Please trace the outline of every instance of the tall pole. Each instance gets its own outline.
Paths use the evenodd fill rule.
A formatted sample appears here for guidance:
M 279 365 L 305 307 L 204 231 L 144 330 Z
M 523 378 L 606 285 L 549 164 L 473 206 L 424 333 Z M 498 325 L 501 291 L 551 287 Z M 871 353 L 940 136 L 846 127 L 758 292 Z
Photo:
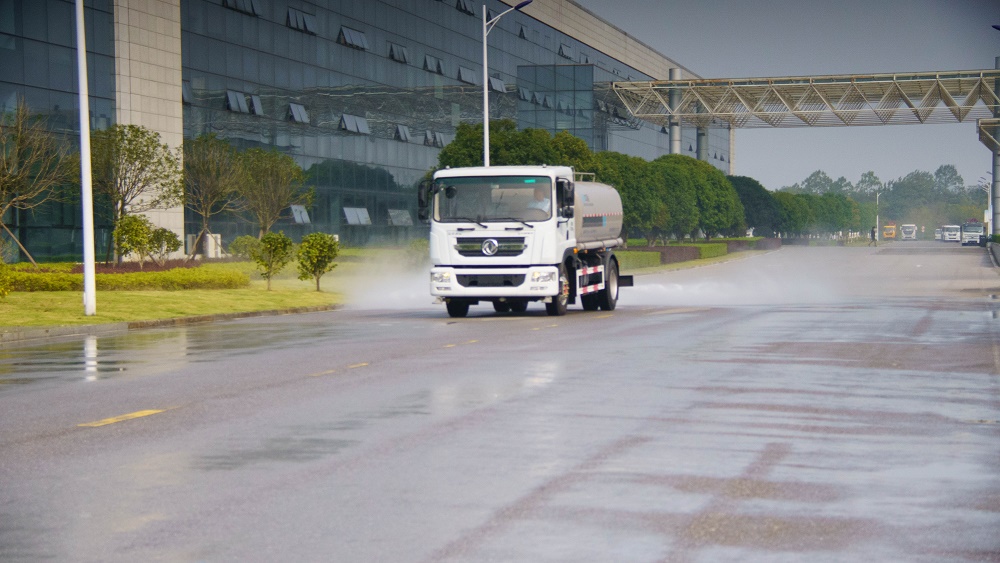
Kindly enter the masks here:
M 92 316 L 96 314 L 96 286 L 93 207 L 90 134 L 89 99 L 86 54 L 84 11 L 84 0 L 76 0 L 76 27 L 79 101 L 79 116 L 81 163 L 81 188 L 83 224 L 84 292 L 83 299 L 85 316 Z
M 992 177 L 990 199 L 992 203 L 991 226 L 991 234 L 995 235 L 1000 234 L 1000 149 L 995 148 L 992 152 Z M 1000 92 L 1000 79 L 994 80 L 994 93 Z M 996 127 L 993 132 L 995 139 L 1000 138 L 1000 127 Z M 995 68 L 1000 70 L 1000 57 L 995 57 Z M 1000 106 L 993 111 L 995 118 L 1000 118 Z
M 681 126 L 679 121 L 676 117 L 676 113 L 679 108 L 681 93 L 678 88 L 673 88 L 669 90 L 668 99 L 670 105 L 671 115 L 669 123 L 669 130 L 670 154 L 681 154 Z M 673 81 L 680 80 L 682 76 L 680 68 L 670 68 L 668 72 L 669 80 Z
M 880 232 L 879 213 L 879 200 L 880 192 L 876 192 L 876 214 L 875 237 L 876 243 L 879 239 Z
M 504 11 L 491 19 L 488 19 L 488 11 L 485 3 L 482 7 L 483 14 L 482 39 L 483 81 L 483 159 L 484 167 L 490 167 L 489 120 L 489 89 L 488 56 L 487 38 L 489 33 L 496 24 L 499 19 L 511 11 L 520 10 L 532 2 L 534 0 L 525 0 L 515 6 Z
M 482 32 L 482 49 L 483 71 L 483 133 L 484 137 L 483 142 L 484 151 L 483 158 L 484 167 L 490 167 L 489 128 L 489 121 L 488 66 L 488 57 L 487 38 L 489 30 L 488 27 L 488 11 L 486 5 L 483 5 L 482 18 L 483 23 Z

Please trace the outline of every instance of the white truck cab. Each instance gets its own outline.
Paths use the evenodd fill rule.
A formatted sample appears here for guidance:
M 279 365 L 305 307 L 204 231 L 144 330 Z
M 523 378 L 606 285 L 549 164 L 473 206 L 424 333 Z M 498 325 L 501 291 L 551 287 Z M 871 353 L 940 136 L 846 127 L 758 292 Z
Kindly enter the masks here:
M 614 309 L 620 286 L 631 286 L 632 276 L 620 276 L 618 260 L 610 249 L 621 245 L 622 214 L 620 197 L 612 187 L 598 183 L 577 181 L 572 168 L 560 166 L 497 166 L 437 170 L 432 181 L 421 185 L 418 201 L 421 219 L 430 222 L 429 249 L 431 262 L 430 293 L 439 302 L 444 302 L 451 317 L 466 317 L 470 306 L 489 300 L 497 312 L 524 312 L 530 302 L 544 302 L 549 315 L 565 315 L 567 305 L 580 298 L 585 309 Z

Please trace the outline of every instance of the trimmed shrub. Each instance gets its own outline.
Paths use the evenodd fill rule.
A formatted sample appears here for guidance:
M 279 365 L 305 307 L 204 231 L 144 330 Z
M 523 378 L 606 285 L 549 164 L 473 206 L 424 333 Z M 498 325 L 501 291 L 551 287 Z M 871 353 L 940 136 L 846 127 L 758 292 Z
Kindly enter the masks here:
M 0 260 L 0 298 L 4 298 L 11 292 L 11 283 L 8 266 Z
M 266 233 L 260 240 L 260 248 L 253 253 L 253 258 L 257 265 L 261 275 L 267 281 L 267 289 L 271 291 L 271 280 L 278 273 L 294 258 L 293 241 L 283 231 Z
M 656 251 L 648 251 L 633 250 L 629 251 L 622 251 L 614 253 L 619 259 L 622 270 L 626 272 L 636 269 L 654 267 L 661 265 L 661 254 Z
M 171 290 L 194 289 L 236 289 L 248 287 L 251 282 L 247 274 L 233 270 L 190 268 L 178 268 L 172 270 L 157 272 L 138 272 L 123 274 L 95 274 L 95 281 L 97 290 Z M 83 274 L 18 271 L 10 271 L 11 290 L 25 292 L 54 291 L 83 291 Z
M 339 253 L 339 241 L 332 235 L 325 233 L 315 232 L 303 237 L 297 252 L 299 279 L 304 280 L 314 279 L 316 284 L 316 291 L 320 291 L 320 280 L 323 275 L 336 267 L 335 259 Z
M 699 258 L 703 259 L 724 256 L 727 254 L 727 243 L 704 243 L 696 245 L 699 250 Z
M 253 260 L 254 253 L 260 250 L 260 240 L 250 235 L 242 235 L 234 239 L 230 244 L 228 248 L 229 254 L 244 260 Z

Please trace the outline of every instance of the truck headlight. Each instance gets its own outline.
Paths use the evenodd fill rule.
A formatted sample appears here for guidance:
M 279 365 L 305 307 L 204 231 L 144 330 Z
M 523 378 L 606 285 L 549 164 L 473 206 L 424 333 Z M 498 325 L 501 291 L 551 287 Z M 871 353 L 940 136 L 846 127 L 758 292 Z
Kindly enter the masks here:
M 544 282 L 551 282 L 555 281 L 556 276 L 556 272 L 539 272 L 537 271 L 532 273 L 531 277 L 531 281 L 535 283 Z
M 450 279 L 451 277 L 450 272 L 431 272 L 431 279 L 432 283 L 450 283 Z

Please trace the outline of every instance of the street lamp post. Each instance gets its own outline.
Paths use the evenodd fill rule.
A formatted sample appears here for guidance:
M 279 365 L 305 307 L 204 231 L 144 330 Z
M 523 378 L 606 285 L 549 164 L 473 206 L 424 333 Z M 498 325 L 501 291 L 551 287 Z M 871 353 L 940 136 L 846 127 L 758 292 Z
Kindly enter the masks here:
M 489 20 L 487 6 L 483 4 L 483 17 L 482 38 L 483 60 L 483 103 L 484 167 L 490 167 L 489 155 L 490 151 L 489 144 L 489 89 L 488 56 L 487 37 L 489 33 L 495 26 L 499 19 L 511 11 L 520 10 L 532 2 L 534 0 L 524 0 L 515 6 L 504 11 Z
M 992 181 L 987 180 L 985 177 L 980 177 L 979 182 L 979 186 L 987 195 L 987 199 L 988 207 L 987 214 L 989 226 L 989 230 L 983 233 L 989 236 L 994 232 L 993 209 Z M 989 171 L 987 173 L 992 175 Z
M 875 238 L 876 244 L 879 239 L 880 230 L 879 223 L 879 200 L 880 192 L 876 192 L 876 219 L 875 234 Z

